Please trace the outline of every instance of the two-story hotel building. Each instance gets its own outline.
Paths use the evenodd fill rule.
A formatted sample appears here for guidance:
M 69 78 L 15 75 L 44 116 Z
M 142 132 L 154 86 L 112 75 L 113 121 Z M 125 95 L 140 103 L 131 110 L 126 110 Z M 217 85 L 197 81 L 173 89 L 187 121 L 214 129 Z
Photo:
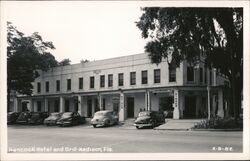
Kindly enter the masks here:
M 216 69 L 208 69 L 201 63 L 195 66 L 191 66 L 185 61 L 181 63 L 179 67 L 168 67 L 168 63 L 164 60 L 158 65 L 152 64 L 147 54 L 139 54 L 114 58 L 88 62 L 71 65 L 52 68 L 48 71 L 39 71 L 40 75 L 33 84 L 33 94 L 30 96 L 23 96 L 19 95 L 14 102 L 14 111 L 24 111 L 26 107 L 31 111 L 66 112 L 67 111 L 77 111 L 83 116 L 88 117 L 92 117 L 94 113 L 99 110 L 113 110 L 118 111 L 120 122 L 127 118 L 132 118 L 136 117 L 140 110 L 145 110 L 168 111 L 173 110 L 173 119 L 188 118 L 196 118 L 207 117 L 208 113 L 215 115 L 224 116 L 224 111 L 227 107 L 227 100 L 223 91 L 224 87 L 225 79 L 221 76 L 217 74 Z

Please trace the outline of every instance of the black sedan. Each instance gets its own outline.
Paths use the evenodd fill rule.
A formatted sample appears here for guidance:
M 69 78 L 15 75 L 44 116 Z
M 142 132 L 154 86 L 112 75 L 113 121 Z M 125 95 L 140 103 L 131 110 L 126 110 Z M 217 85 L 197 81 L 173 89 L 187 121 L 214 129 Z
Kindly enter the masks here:
M 44 119 L 47 117 L 48 117 L 48 113 L 46 112 L 32 112 L 30 118 L 28 118 L 28 123 L 31 124 L 43 124 Z
M 149 127 L 153 128 L 160 125 L 165 123 L 165 121 L 164 114 L 160 112 L 156 111 L 142 111 L 144 112 L 140 112 L 136 120 L 135 119 L 135 124 L 134 124 L 136 127 L 138 129 L 142 127 Z
M 44 124 L 48 126 L 49 125 L 56 125 L 57 121 L 61 118 L 62 113 L 56 112 L 52 113 L 50 113 L 49 117 L 48 117 L 44 120 Z
M 20 112 L 9 112 L 7 115 L 7 124 L 14 124 L 19 116 L 20 114 Z
M 27 124 L 28 123 L 28 119 L 31 117 L 31 113 L 29 112 L 22 112 L 18 117 L 16 121 L 16 123 L 21 124 Z
M 81 115 L 77 112 L 66 112 L 64 113 L 63 113 L 61 117 L 56 123 L 57 125 L 62 126 L 73 125 L 77 125 L 85 122 L 85 118 L 80 116 Z

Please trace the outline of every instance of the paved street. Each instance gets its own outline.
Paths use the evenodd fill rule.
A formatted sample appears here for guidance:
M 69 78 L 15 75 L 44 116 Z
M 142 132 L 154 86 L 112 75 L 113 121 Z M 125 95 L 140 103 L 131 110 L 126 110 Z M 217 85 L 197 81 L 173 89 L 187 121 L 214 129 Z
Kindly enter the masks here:
M 138 152 L 242 152 L 242 132 L 229 132 L 195 131 L 171 131 L 147 129 L 136 130 L 133 126 L 124 126 L 118 125 L 113 127 L 99 128 L 94 128 L 88 125 L 83 125 L 68 127 L 62 127 L 52 126 L 48 127 L 43 125 L 36 126 L 22 125 L 10 125 L 8 128 L 8 144 L 9 152 L 16 152 L 17 149 L 20 152 L 79 152 L 77 153 L 86 152 L 131 152 L 129 153 Z

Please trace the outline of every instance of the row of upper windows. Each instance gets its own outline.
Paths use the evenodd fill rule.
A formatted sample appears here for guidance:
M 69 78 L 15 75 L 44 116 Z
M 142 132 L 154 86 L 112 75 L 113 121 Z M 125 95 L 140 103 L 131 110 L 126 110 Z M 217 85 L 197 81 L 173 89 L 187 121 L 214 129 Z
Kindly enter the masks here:
M 195 67 L 189 66 L 187 68 L 187 81 L 190 82 L 194 82 L 194 68 Z M 169 68 L 169 82 L 176 82 L 176 68 Z M 148 84 L 148 72 L 147 70 L 143 70 L 142 72 L 141 70 L 141 84 Z M 161 81 L 161 73 L 160 69 L 155 69 L 154 72 L 154 83 L 160 83 Z M 136 72 L 130 72 L 130 85 L 136 85 Z M 124 73 L 119 73 L 118 76 L 118 86 L 123 86 L 124 84 Z M 89 82 L 89 88 L 91 89 L 95 88 L 95 77 L 93 76 L 91 76 Z M 113 74 L 108 74 L 108 87 L 113 87 Z M 100 87 L 103 88 L 105 87 L 105 75 L 100 75 Z M 203 82 L 203 68 L 199 68 L 199 79 L 200 83 Z M 79 85 L 78 87 L 80 91 L 81 90 L 83 89 L 83 77 L 81 77 L 78 79 Z M 49 93 L 50 87 L 49 81 L 46 81 L 45 84 L 45 91 Z M 68 91 L 71 90 L 71 79 L 67 79 L 67 89 Z M 56 80 L 56 91 L 59 92 L 60 90 L 60 80 Z M 37 84 L 37 92 L 40 93 L 41 91 L 41 84 L 39 81 Z M 212 79 L 212 73 L 210 69 L 209 78 L 209 82 L 211 85 Z M 205 74 L 205 83 L 207 83 L 207 71 L 205 70 L 204 76 Z
M 141 70 L 141 84 L 148 84 L 148 72 L 147 70 L 143 70 L 142 72 Z M 154 72 L 154 83 L 160 83 L 161 81 L 161 73 L 160 69 L 155 69 Z M 136 72 L 130 72 L 130 85 L 136 85 Z M 171 82 L 175 82 L 176 80 L 176 71 L 175 69 L 173 70 L 169 70 L 172 71 L 169 75 L 169 81 Z M 123 86 L 124 84 L 124 73 L 119 73 L 118 76 L 118 86 Z M 95 77 L 93 76 L 92 75 L 89 79 L 89 87 L 90 89 L 95 88 Z M 113 87 L 113 74 L 108 74 L 108 87 Z M 103 88 L 105 87 L 105 75 L 100 75 L 100 87 Z M 79 87 L 78 87 L 80 90 L 83 89 L 83 77 L 81 77 L 78 79 L 79 85 Z M 50 86 L 49 81 L 46 81 L 45 84 L 45 92 L 49 92 L 50 90 Z M 56 80 L 56 91 L 59 92 L 60 90 L 60 80 Z M 71 90 L 71 79 L 67 79 L 67 90 Z M 41 83 L 39 82 L 37 82 L 37 92 L 40 93 L 41 91 Z

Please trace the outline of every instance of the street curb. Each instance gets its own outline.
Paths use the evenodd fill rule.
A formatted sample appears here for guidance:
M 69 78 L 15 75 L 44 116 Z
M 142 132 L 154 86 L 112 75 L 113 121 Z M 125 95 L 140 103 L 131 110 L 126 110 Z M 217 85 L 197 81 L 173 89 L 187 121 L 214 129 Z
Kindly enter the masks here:
M 229 131 L 227 132 L 232 131 L 244 131 L 241 129 L 159 129 L 155 128 L 152 130 L 163 130 L 168 131 L 166 130 L 171 131 Z
M 190 131 L 190 129 L 154 129 L 152 130 L 157 130 L 162 131 L 160 130 L 165 131 Z
M 238 128 L 236 129 L 189 129 L 192 131 L 243 131 L 243 129 Z

